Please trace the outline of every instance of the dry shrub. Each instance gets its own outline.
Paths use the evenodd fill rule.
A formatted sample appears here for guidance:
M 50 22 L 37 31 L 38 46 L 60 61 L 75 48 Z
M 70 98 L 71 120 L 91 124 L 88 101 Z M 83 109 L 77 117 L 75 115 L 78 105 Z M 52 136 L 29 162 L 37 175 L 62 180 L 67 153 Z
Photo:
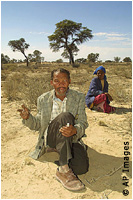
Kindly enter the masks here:
M 113 69 L 114 72 L 112 73 L 119 76 L 120 78 L 120 76 L 123 77 L 131 79 L 132 77 L 132 65 L 127 63 L 124 65 L 118 65 L 120 64 L 116 65 L 115 66 Z
M 1 73 L 1 81 L 5 81 L 7 77 L 7 73 L 3 72 L 5 73 Z
M 115 102 L 119 103 L 123 103 L 128 104 L 126 103 L 131 103 L 132 99 L 132 84 L 131 86 L 132 78 L 132 64 L 120 63 L 122 64 L 114 64 L 113 66 L 109 67 L 108 68 L 107 81 L 108 79 L 109 85 L 109 91 L 111 94 Z
M 7 77 L 5 81 L 5 84 L 3 85 L 4 89 L 5 98 L 6 96 L 8 100 L 12 100 L 10 101 L 21 99 L 19 98 L 20 86 L 21 82 L 19 81 L 22 79 L 23 75 L 24 74 L 14 73 L 13 74 Z
M 81 63 L 79 68 L 74 68 L 70 65 L 57 64 L 53 63 L 54 64 L 46 64 L 40 65 L 38 69 L 34 69 L 34 65 L 28 68 L 23 67 L 23 68 L 19 67 L 19 73 L 15 72 L 12 72 L 8 77 L 4 83 L 3 82 L 4 86 L 5 93 L 8 99 L 11 100 L 18 100 L 20 99 L 27 103 L 29 106 L 36 105 L 37 97 L 41 95 L 43 93 L 48 91 L 53 88 L 50 85 L 50 75 L 52 70 L 55 69 L 62 67 L 69 70 L 71 75 L 71 79 L 72 81 L 70 87 L 74 88 L 82 92 L 86 95 L 89 89 L 90 83 L 93 77 L 94 77 L 93 73 L 95 69 L 100 65 L 96 64 L 92 66 L 82 64 Z M 106 68 L 107 74 L 107 79 L 109 83 L 109 92 L 113 98 L 116 103 L 130 103 L 132 100 L 132 87 L 131 89 L 132 84 L 131 80 L 132 74 L 132 65 L 121 63 L 117 64 L 104 64 L 102 65 Z M 5 80 L 5 76 L 3 74 L 3 80 Z
M 73 66 L 71 67 L 75 68 L 79 68 L 80 66 L 80 64 L 75 63 L 71 65 Z
M 29 106 L 34 105 L 36 105 L 37 101 L 37 98 L 42 94 L 45 92 L 49 91 L 51 89 L 50 82 L 50 77 L 48 76 L 41 76 L 37 77 L 27 77 L 27 79 L 25 81 L 25 87 L 23 87 L 23 89 L 25 88 L 23 100 L 24 98 Z
M 36 105 L 37 101 L 37 98 L 43 93 L 50 90 L 51 89 L 50 82 L 50 78 L 47 74 L 46 76 L 41 75 L 36 77 L 34 76 L 29 76 L 25 74 L 17 73 L 13 73 L 12 75 L 8 76 L 8 77 L 5 82 L 4 87 L 4 93 L 7 99 L 12 101 L 17 100 L 23 100 L 23 102 L 27 102 L 26 103 L 30 108 L 32 105 Z

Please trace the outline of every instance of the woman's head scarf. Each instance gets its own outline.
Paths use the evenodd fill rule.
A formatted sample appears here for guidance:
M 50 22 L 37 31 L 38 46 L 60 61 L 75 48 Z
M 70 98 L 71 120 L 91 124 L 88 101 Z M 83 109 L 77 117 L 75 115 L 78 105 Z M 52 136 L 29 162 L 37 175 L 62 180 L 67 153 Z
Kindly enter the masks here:
M 101 70 L 105 73 L 106 73 L 106 71 L 104 67 L 102 66 L 100 66 L 94 71 L 93 76 L 95 73 L 96 75 L 98 71 Z M 104 79 L 106 79 L 106 75 L 104 75 Z

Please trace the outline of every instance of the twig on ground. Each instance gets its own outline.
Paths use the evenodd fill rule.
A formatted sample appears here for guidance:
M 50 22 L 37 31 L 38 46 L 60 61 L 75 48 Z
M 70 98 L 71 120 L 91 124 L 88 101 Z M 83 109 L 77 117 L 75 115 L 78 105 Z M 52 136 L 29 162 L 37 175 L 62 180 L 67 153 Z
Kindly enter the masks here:
M 103 191 L 103 195 L 101 196 L 101 199 L 110 199 L 108 197 L 110 193 L 112 193 L 112 190 L 107 194 Z M 105 196 L 103 197 L 103 195 Z M 104 197 L 106 197 L 104 198 Z

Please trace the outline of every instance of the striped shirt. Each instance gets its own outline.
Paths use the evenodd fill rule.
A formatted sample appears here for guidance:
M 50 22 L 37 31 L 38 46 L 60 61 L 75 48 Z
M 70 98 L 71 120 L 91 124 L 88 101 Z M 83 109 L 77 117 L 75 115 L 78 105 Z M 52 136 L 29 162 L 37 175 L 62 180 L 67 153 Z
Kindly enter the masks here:
M 66 112 L 66 105 L 67 97 L 65 97 L 63 101 L 62 101 L 54 95 L 56 94 L 54 92 L 53 99 L 53 106 L 51 114 L 51 120 L 49 121 L 51 121 L 57 117 L 60 113 L 65 112 Z

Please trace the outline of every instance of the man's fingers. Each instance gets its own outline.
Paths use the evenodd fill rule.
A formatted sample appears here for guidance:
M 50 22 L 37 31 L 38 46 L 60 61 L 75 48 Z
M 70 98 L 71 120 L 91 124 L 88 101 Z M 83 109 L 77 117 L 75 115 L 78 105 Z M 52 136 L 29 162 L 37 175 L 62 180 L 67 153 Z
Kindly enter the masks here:
M 27 111 L 29 110 L 27 109 L 29 108 L 25 107 L 25 105 L 22 105 L 22 108 Z
M 24 111 L 21 109 L 16 110 L 19 112 L 20 112 Z
M 26 107 L 22 105 L 22 108 L 24 109 L 18 109 L 17 111 L 24 114 L 28 114 L 29 112 L 28 108 L 26 108 Z
M 59 130 L 62 132 L 70 130 L 70 128 L 66 126 L 64 126 Z

